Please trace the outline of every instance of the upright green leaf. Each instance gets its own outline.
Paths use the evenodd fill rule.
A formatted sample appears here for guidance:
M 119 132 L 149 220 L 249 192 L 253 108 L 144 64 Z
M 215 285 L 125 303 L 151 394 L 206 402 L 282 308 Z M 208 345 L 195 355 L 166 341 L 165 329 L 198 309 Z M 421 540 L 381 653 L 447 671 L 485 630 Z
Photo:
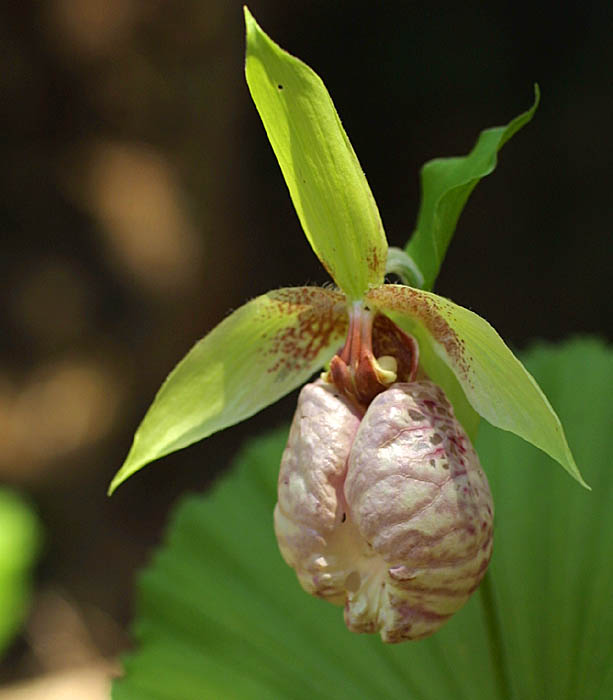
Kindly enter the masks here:
M 432 289 L 453 234 L 459 217 L 473 189 L 482 178 L 493 172 L 497 163 L 497 153 L 514 134 L 532 119 L 539 103 L 540 91 L 535 84 L 535 99 L 531 108 L 514 119 L 505 126 L 486 129 L 480 135 L 472 151 L 467 156 L 435 159 L 426 163 L 421 169 L 421 202 L 415 230 L 405 250 L 416 263 L 424 278 L 424 289 Z
M 345 297 L 337 291 L 312 287 L 297 287 L 276 290 L 258 297 L 235 311 L 195 345 L 170 374 L 160 389 L 135 435 L 132 447 L 123 465 L 112 481 L 109 492 L 149 462 L 182 448 L 249 417 L 302 384 L 329 359 L 344 337 L 347 321 Z
M 419 323 L 429 335 L 432 348 L 451 369 L 474 410 L 494 426 L 514 433 L 541 449 L 562 465 L 573 477 L 586 487 L 567 443 L 560 420 L 536 382 L 512 353 L 489 323 L 475 313 L 435 294 L 400 285 L 387 285 L 370 291 L 366 298 L 372 305 L 385 312 L 394 312 L 405 317 L 410 322 Z
M 363 172 L 323 82 L 309 67 L 280 48 L 262 30 L 245 7 L 247 35 L 246 76 L 249 88 L 279 163 L 303 229 L 314 251 L 339 287 L 353 300 L 359 299 L 368 287 L 382 283 L 386 265 L 387 245 L 377 207 Z
M 579 340 L 557 349 L 543 346 L 524 356 L 528 369 L 536 375 L 569 428 L 569 439 L 595 491 L 582 490 L 560 473 L 545 469 L 546 456 L 513 436 L 482 424 L 477 446 L 494 494 L 497 521 L 493 561 L 488 575 L 502 629 L 502 662 L 508 673 L 501 675 L 478 592 L 446 626 L 429 639 L 385 647 L 376 635 L 354 635 L 345 629 L 340 608 L 304 594 L 292 570 L 283 563 L 274 538 L 272 520 L 279 463 L 287 434 L 284 429 L 256 441 L 238 458 L 236 468 L 207 496 L 186 498 L 173 518 L 166 542 L 141 580 L 135 629 L 139 647 L 125 662 L 125 677 L 114 684 L 113 700 L 199 700 L 203 698 L 321 700 L 509 700 L 609 700 L 613 695 L 613 608 L 610 597 L 613 574 L 613 477 L 607 439 L 613 416 L 607 380 L 613 376 L 613 353 L 597 341 Z

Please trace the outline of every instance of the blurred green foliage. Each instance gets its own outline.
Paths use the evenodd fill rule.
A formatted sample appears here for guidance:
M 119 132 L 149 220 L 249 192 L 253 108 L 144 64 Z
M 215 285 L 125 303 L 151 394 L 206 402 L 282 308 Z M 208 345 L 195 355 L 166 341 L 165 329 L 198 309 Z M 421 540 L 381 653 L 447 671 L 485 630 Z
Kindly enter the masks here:
M 14 492 L 1 487 L 0 492 L 0 657 L 5 652 L 21 624 L 27 611 L 30 596 L 32 569 L 41 546 L 41 529 L 40 524 L 30 505 Z

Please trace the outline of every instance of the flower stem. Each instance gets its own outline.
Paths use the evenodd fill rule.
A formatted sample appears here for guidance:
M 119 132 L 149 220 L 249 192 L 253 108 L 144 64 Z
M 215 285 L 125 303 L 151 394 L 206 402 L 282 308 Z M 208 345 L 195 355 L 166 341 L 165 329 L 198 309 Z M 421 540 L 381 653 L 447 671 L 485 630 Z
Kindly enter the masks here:
M 507 663 L 501 621 L 498 610 L 492 578 L 492 574 L 488 570 L 480 586 L 479 591 L 489 644 L 492 662 L 501 700 L 513 700 L 513 693 L 510 675 Z

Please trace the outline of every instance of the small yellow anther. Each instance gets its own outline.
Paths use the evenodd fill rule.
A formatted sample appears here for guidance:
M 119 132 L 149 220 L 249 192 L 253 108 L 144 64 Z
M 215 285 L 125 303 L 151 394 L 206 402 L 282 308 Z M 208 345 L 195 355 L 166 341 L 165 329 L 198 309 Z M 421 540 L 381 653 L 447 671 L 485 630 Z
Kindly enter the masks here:
M 397 378 L 397 360 L 392 356 L 388 355 L 384 355 L 374 360 L 374 367 L 378 380 L 383 384 L 387 386 L 393 384 Z

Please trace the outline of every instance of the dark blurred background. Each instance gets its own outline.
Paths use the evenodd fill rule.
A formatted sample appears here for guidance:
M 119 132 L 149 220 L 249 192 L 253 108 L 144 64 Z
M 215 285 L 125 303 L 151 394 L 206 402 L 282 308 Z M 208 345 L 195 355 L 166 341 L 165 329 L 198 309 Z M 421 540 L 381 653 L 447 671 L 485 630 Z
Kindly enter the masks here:
M 127 647 L 136 573 L 148 561 L 173 504 L 184 492 L 204 490 L 248 437 L 290 418 L 294 396 L 249 421 L 146 468 L 107 499 L 106 488 L 129 448 L 133 432 L 165 375 L 200 336 L 245 300 L 274 287 L 327 281 L 302 232 L 243 78 L 244 34 L 241 3 L 228 0 L 26 0 L 0 5 L 0 139 L 2 146 L 0 229 L 0 480 L 27 495 L 36 507 L 46 532 L 31 615 L 0 668 L 0 698 L 17 697 L 12 684 L 57 674 L 102 670 Z M 310 64 L 325 80 L 377 199 L 390 244 L 404 246 L 415 221 L 419 194 L 418 169 L 428 158 L 466 154 L 482 128 L 503 124 L 532 105 L 534 81 L 540 84 L 543 99 L 534 120 L 502 150 L 498 170 L 477 187 L 462 218 L 435 290 L 484 315 L 516 350 L 536 339 L 559 340 L 575 334 L 597 333 L 611 339 L 611 179 L 613 98 L 610 2 L 569 3 L 552 11 L 536 2 L 527 9 L 515 3 L 304 2 L 297 5 L 277 0 L 255 0 L 249 7 L 265 30 L 284 47 Z M 104 697 L 104 683 L 97 674 L 84 698 Z

